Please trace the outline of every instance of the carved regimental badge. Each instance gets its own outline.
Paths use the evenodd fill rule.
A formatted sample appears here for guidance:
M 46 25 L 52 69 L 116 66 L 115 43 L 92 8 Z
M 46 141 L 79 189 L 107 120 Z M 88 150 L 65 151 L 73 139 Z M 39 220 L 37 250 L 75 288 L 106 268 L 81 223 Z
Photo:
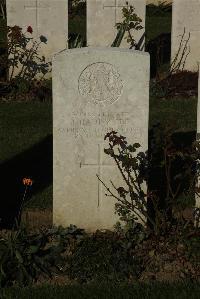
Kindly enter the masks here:
M 80 75 L 79 80 L 79 91 L 82 96 L 97 103 L 102 102 L 110 103 L 111 104 L 120 98 L 123 88 L 122 79 L 121 81 L 120 75 L 113 65 L 103 62 L 98 62 L 88 66 L 84 69 Z

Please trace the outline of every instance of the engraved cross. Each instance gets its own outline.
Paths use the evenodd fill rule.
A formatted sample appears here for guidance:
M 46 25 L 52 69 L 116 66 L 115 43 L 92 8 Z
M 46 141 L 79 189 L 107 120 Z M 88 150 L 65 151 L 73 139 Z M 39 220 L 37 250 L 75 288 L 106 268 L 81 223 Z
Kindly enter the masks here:
M 102 171 L 103 167 L 112 167 L 115 165 L 107 164 L 103 164 L 102 161 L 102 148 L 100 144 L 98 144 L 98 159 L 97 163 L 92 164 L 86 163 L 84 163 L 80 162 L 80 168 L 83 167 L 97 167 L 98 165 L 98 174 L 101 178 L 102 174 Z M 101 198 L 103 190 L 102 189 L 102 184 L 98 179 L 98 206 L 99 208 L 99 203 L 102 198 Z
M 113 9 L 114 7 L 115 13 L 115 25 L 117 22 L 117 9 L 122 8 L 126 5 L 118 5 L 118 0 L 114 0 L 114 5 L 103 5 L 103 9 L 108 8 L 112 8 Z
M 35 11 L 36 26 L 37 28 L 37 35 L 38 37 L 39 25 L 39 17 L 40 9 L 46 9 L 50 8 L 50 6 L 45 4 L 41 4 L 40 0 L 35 0 L 35 4 L 33 5 L 24 5 L 24 9 L 34 9 Z

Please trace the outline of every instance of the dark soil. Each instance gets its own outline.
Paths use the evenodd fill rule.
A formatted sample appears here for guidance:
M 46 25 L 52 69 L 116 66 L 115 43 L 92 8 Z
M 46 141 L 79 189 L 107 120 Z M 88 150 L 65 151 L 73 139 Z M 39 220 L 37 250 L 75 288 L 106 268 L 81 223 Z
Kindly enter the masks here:
M 170 75 L 163 79 L 158 83 L 163 89 L 166 89 L 166 93 L 168 97 L 185 97 L 198 96 L 198 74 L 197 72 L 185 71 L 181 71 Z
M 129 254 L 136 258 L 142 259 L 141 260 L 143 270 L 139 278 L 139 281 L 144 282 L 158 281 L 169 282 L 182 281 L 186 279 L 189 279 L 193 281 L 200 281 L 200 260 L 198 254 L 193 256 L 191 252 L 188 251 L 188 247 L 181 237 L 176 239 L 175 235 L 176 231 L 172 230 L 169 235 L 157 237 L 151 235 L 146 239 L 139 243 L 136 247 L 129 250 Z M 22 221 L 31 232 L 36 232 L 40 229 L 50 228 L 52 225 L 52 210 L 26 209 L 22 215 Z M 36 286 L 45 283 L 64 285 L 76 283 L 76 279 L 72 281 L 67 274 L 62 273 L 54 275 L 52 279 L 48 279 L 42 276 L 37 280 Z M 200 232 L 198 228 L 195 233 L 193 227 L 190 227 L 185 237 L 188 242 L 194 238 L 200 242 Z M 113 237 L 117 233 L 106 230 L 99 231 L 94 232 L 95 238 L 109 238 L 114 239 Z M 2 237 L 6 235 L 7 231 L 0 231 L 0 236 Z M 129 279 L 130 283 L 135 281 L 135 278 L 131 277 Z M 117 236 L 121 239 L 121 235 Z
M 35 79 L 30 82 L 27 82 L 26 91 L 20 91 L 21 86 L 13 81 L 12 83 L 6 82 L 0 82 L 0 100 L 3 101 L 7 102 L 12 101 L 32 101 L 47 102 L 45 101 L 51 102 L 52 100 L 52 89 L 50 86 L 46 86 L 43 82 L 36 79 Z

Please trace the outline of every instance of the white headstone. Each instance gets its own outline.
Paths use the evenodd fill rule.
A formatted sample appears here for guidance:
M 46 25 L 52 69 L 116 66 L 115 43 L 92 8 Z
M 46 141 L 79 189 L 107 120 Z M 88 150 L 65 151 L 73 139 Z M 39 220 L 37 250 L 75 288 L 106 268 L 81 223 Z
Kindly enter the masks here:
M 183 41 L 187 40 L 190 32 L 190 38 L 188 44 L 188 49 L 186 50 L 186 54 L 189 51 L 185 64 L 184 69 L 191 71 L 198 71 L 198 62 L 200 55 L 200 0 L 173 0 L 172 27 L 172 41 L 171 60 L 172 62 L 178 51 L 181 39 L 184 32 L 185 27 L 185 35 Z M 181 52 L 178 57 L 178 61 L 180 60 Z M 183 63 L 180 67 L 182 68 Z
M 16 25 L 21 27 L 23 32 L 26 32 L 28 26 L 31 26 L 33 30 L 33 33 L 26 36 L 32 37 L 38 41 L 40 41 L 39 38 L 42 35 L 47 38 L 47 44 L 41 43 L 37 53 L 41 56 L 44 55 L 47 62 L 51 61 L 54 54 L 66 48 L 67 47 L 68 29 L 68 1 L 64 0 L 6 0 L 7 14 L 7 26 L 14 26 Z
M 111 229 L 119 218 L 115 213 L 114 203 L 116 202 L 114 198 L 105 196 L 106 190 L 96 176 L 98 173 L 105 184 L 112 189 L 110 178 L 116 187 L 125 186 L 122 177 L 113 159 L 104 153 L 104 148 L 109 148 L 108 141 L 104 141 L 105 134 L 113 130 L 126 137 L 128 144 L 138 142 L 142 145 L 141 150 L 147 150 L 148 146 L 149 83 L 149 54 L 137 51 L 115 48 L 84 48 L 80 49 L 66 50 L 55 55 L 53 62 L 53 146 L 54 151 L 53 156 L 53 224 L 66 226 L 73 224 L 90 231 L 98 229 Z
M 87 0 L 87 45 L 94 47 L 110 47 L 115 38 L 117 33 L 117 28 L 116 30 L 115 24 L 122 21 L 122 11 L 123 7 L 127 7 L 126 2 L 128 0 Z M 141 18 L 143 22 L 141 24 L 144 28 L 138 31 L 132 31 L 134 39 L 138 42 L 140 38 L 141 38 L 145 31 L 145 22 L 146 4 L 146 0 L 129 0 L 127 4 L 134 6 L 136 14 Z M 124 39 L 120 47 L 129 48 L 130 44 L 127 43 L 126 39 Z M 127 38 L 127 32 L 125 36 Z

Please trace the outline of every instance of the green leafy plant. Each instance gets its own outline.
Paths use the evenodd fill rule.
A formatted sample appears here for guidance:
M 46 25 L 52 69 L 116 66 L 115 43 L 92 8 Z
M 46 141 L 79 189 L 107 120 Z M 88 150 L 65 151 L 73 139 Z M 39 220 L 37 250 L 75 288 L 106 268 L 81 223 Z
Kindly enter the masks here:
M 33 180 L 29 178 L 23 178 L 23 184 L 25 188 L 21 204 L 19 210 L 18 215 L 15 219 L 16 224 L 13 227 L 11 231 L 8 231 L 6 235 L 0 238 L 0 289 L 6 287 L 16 284 L 23 286 L 27 285 L 38 280 L 39 276 L 42 275 L 52 278 L 52 273 L 62 273 L 64 258 L 61 254 L 68 249 L 73 248 L 74 242 L 79 240 L 84 237 L 85 233 L 83 229 L 78 229 L 76 226 L 72 225 L 66 228 L 53 226 L 51 229 L 47 229 L 36 233 L 29 233 L 25 226 L 21 221 L 21 214 L 24 207 L 24 203 L 28 188 L 33 185 Z
M 111 180 L 110 182 L 118 194 L 114 194 L 97 175 L 98 178 L 102 183 L 110 195 L 119 201 L 115 205 L 116 212 L 120 217 L 119 219 L 131 227 L 134 222 L 141 222 L 145 228 L 147 220 L 156 235 L 168 233 L 173 222 L 173 216 L 171 212 L 174 208 L 183 209 L 187 206 L 182 199 L 181 204 L 178 200 L 180 197 L 191 193 L 192 188 L 195 188 L 195 180 L 198 178 L 195 176 L 196 162 L 199 158 L 200 153 L 199 148 L 200 144 L 196 142 L 190 147 L 179 149 L 175 147 L 171 138 L 171 131 L 169 130 L 165 137 L 165 142 L 160 144 L 160 148 L 155 148 L 158 154 L 160 151 L 161 159 L 157 160 L 163 170 L 166 181 L 166 188 L 164 191 L 164 204 L 161 205 L 158 190 L 150 190 L 145 193 L 143 186 L 149 181 L 150 167 L 155 161 L 155 155 L 141 152 L 136 151 L 141 146 L 137 143 L 128 146 L 124 136 L 117 136 L 117 132 L 113 131 L 107 133 L 104 139 L 109 139 L 109 147 L 103 151 L 114 159 L 126 185 L 127 189 L 121 186 L 117 188 Z M 173 174 L 172 167 L 177 161 L 181 167 Z M 155 215 L 153 216 L 149 213 L 148 206 L 149 201 L 153 208 Z M 156 138 L 158 143 L 160 139 L 160 133 L 158 129 Z
M 53 273 L 61 273 L 64 259 L 62 254 L 72 242 L 72 240 L 79 240 L 84 234 L 83 230 L 79 229 L 72 225 L 68 228 L 58 227 L 54 227 L 45 231 L 33 234 L 28 233 L 28 232 L 24 226 L 18 226 L 17 232 L 13 230 L 4 237 L 0 239 L 0 288 L 11 286 L 17 283 L 22 286 L 27 285 L 37 280 L 41 274 L 48 277 L 52 278 Z
M 145 35 L 143 34 L 141 38 L 137 44 L 132 34 L 133 30 L 137 31 L 143 29 L 143 26 L 141 25 L 142 19 L 139 17 L 137 15 L 134 11 L 136 9 L 132 6 L 129 6 L 128 2 L 126 2 L 127 7 L 122 8 L 123 18 L 122 22 L 117 23 L 116 26 L 118 32 L 115 39 L 112 44 L 111 47 L 119 47 L 123 39 L 125 34 L 127 33 L 127 39 L 126 37 L 127 43 L 131 44 L 130 45 L 130 48 L 134 48 L 138 50 L 139 50 L 143 49 L 144 39 Z
M 7 26 L 7 34 L 7 41 L 4 47 L 8 50 L 4 54 L 0 56 L 0 61 L 2 65 L 2 68 L 5 68 L 9 69 L 9 74 L 6 82 L 3 87 L 3 92 L 5 89 L 5 93 L 8 99 L 16 98 L 19 100 L 30 100 L 34 99 L 41 98 L 41 92 L 45 91 L 48 95 L 48 98 L 50 98 L 51 89 L 44 87 L 46 79 L 45 80 L 45 76 L 50 70 L 51 62 L 46 62 L 44 56 L 40 57 L 38 54 L 38 50 L 41 44 L 46 44 L 48 39 L 44 36 L 39 37 L 39 42 L 32 38 L 26 35 L 32 36 L 33 30 L 31 26 L 27 26 L 27 32 L 23 33 L 21 28 L 19 26 L 15 26 L 11 27 Z M 35 84 L 35 82 L 39 82 L 41 87 L 39 91 L 39 84 Z
M 140 220 L 144 226 L 146 222 L 145 218 L 148 218 L 146 198 L 148 194 L 143 191 L 142 185 L 147 182 L 148 174 L 148 159 L 147 152 L 145 153 L 140 152 L 136 153 L 137 149 L 141 146 L 137 143 L 128 146 L 124 136 L 117 136 L 117 132 L 112 131 L 106 134 L 104 139 L 109 139 L 109 148 L 104 150 L 105 153 L 109 155 L 114 159 L 123 178 L 128 188 L 128 191 L 123 187 L 115 187 L 112 181 L 111 182 L 112 185 L 117 192 L 118 195 L 114 195 L 111 191 L 101 180 L 97 174 L 98 179 L 102 182 L 106 189 L 110 194 L 120 202 L 115 204 L 116 212 L 121 216 L 120 220 L 124 221 L 127 223 L 131 221 L 134 222 Z M 118 146 L 118 155 L 115 150 L 114 146 Z M 148 219 L 153 223 L 154 224 L 152 219 Z M 129 195 L 129 199 L 127 199 L 127 195 Z
M 44 258 L 45 253 L 44 248 L 47 242 L 47 238 L 44 236 L 37 236 L 33 238 L 28 237 L 24 229 L 20 229 L 16 232 L 12 231 L 7 237 L 0 240 L 0 251 L 1 255 L 0 268 L 1 269 L 0 276 L 0 283 L 1 287 L 9 286 L 16 282 L 22 285 L 30 284 L 41 272 L 47 273 L 46 274 L 51 277 L 51 274 L 49 270 L 49 265 L 48 261 Z M 43 256 L 43 258 L 40 257 Z
M 86 283 L 92 281 L 98 280 L 105 281 L 121 281 L 126 280 L 131 277 L 138 277 L 141 271 L 140 261 L 132 256 L 130 254 L 131 243 L 123 238 L 119 238 L 118 234 L 109 231 L 105 233 L 99 232 L 101 231 L 97 231 L 91 236 L 87 236 L 83 239 L 75 246 L 74 250 L 67 260 L 66 273 L 69 274 L 70 279 L 74 279 L 81 283 Z
M 14 75 L 17 69 L 20 67 L 20 70 L 16 77 L 18 79 L 24 79 L 30 81 L 34 79 L 38 74 L 42 74 L 42 79 L 49 70 L 50 62 L 45 62 L 45 56 L 39 57 L 38 52 L 39 46 L 40 48 L 41 43 L 47 43 L 47 38 L 44 36 L 39 36 L 40 42 L 38 42 L 31 37 L 27 37 L 20 27 L 16 26 L 12 27 L 8 26 L 7 28 L 8 44 L 7 42 L 8 54 L 8 66 L 10 69 L 9 81 L 12 81 Z M 31 26 L 27 26 L 27 33 L 32 34 L 33 30 Z M 31 43 L 31 48 L 30 46 Z
M 79 48 L 83 47 L 84 42 L 83 37 L 79 34 L 77 34 L 75 38 L 76 39 L 72 39 L 72 38 L 68 40 L 68 46 L 70 49 L 73 48 Z

